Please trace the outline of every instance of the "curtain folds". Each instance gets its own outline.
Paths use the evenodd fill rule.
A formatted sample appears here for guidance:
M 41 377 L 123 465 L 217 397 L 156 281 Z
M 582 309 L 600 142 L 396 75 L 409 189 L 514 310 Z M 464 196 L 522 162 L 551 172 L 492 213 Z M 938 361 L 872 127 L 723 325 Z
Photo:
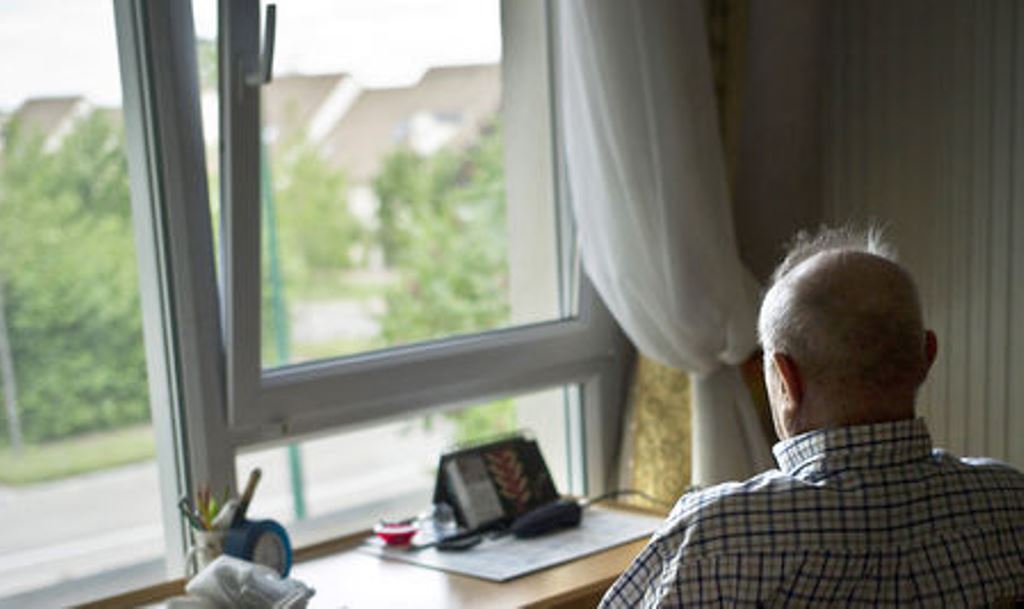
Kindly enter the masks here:
M 579 230 L 583 265 L 607 305 L 640 352 L 666 365 L 693 373 L 693 483 L 702 484 L 743 478 L 772 465 L 770 451 L 737 366 L 756 348 L 755 325 L 759 286 L 738 260 L 703 17 L 698 0 L 626 2 L 615 0 L 569 0 L 556 3 L 559 50 L 559 99 L 569 187 Z

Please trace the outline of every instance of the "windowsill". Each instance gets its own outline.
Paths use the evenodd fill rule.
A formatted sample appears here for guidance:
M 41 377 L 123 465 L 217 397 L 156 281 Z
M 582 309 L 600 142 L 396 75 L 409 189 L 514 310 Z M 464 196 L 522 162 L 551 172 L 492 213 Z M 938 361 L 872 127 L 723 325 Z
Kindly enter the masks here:
M 559 607 L 563 609 L 594 606 L 604 592 L 648 542 L 643 538 L 503 583 L 496 583 L 424 568 L 399 562 L 382 560 L 353 550 L 370 534 L 366 530 L 304 547 L 295 553 L 296 565 L 304 564 L 307 572 L 326 571 L 332 574 L 330 581 L 340 587 L 366 589 L 364 597 L 413 590 L 421 600 L 438 606 L 509 607 Z M 127 606 L 153 605 L 159 607 L 163 600 L 184 593 L 184 579 L 178 579 L 83 605 L 81 609 L 111 609 Z M 663 516 L 664 513 L 614 503 L 616 508 Z M 330 597 L 322 600 L 330 604 L 335 601 L 330 590 L 320 589 L 317 595 Z M 325 588 L 314 581 L 310 581 L 314 588 Z M 403 586 L 393 585 L 397 578 L 403 581 Z M 439 593 L 439 597 L 426 593 L 432 590 Z M 351 606 L 365 606 L 356 602 Z

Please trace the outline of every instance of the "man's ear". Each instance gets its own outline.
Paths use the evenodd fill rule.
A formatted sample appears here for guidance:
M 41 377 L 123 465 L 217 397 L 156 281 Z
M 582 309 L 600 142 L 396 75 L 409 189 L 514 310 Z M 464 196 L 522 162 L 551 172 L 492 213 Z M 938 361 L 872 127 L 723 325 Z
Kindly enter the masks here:
M 926 378 L 929 371 L 937 356 L 938 347 L 936 334 L 931 330 L 925 330 L 925 367 L 922 374 L 921 383 Z
M 798 367 L 791 357 L 783 353 L 776 352 L 772 354 L 772 362 L 776 369 L 781 380 L 782 390 L 785 396 L 789 401 L 792 408 L 797 408 L 803 400 L 803 382 Z
M 936 359 L 938 350 L 937 335 L 931 330 L 925 330 L 925 347 L 926 363 L 927 367 L 926 370 L 929 369 Z

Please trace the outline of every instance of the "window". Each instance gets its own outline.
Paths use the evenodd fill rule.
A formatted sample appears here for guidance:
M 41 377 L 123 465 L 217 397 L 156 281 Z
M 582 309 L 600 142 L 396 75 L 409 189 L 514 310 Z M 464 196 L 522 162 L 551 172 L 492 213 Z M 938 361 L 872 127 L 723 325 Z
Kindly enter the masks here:
M 574 272 L 568 215 L 558 196 L 545 5 L 538 3 L 507 3 L 494 11 L 501 18 L 500 66 L 448 67 L 414 70 L 406 86 L 377 89 L 354 82 L 360 70 L 342 63 L 326 65 L 318 75 L 288 76 L 263 87 L 252 84 L 259 60 L 259 13 L 256 5 L 232 5 L 230 14 L 222 12 L 220 48 L 241 60 L 221 64 L 222 202 L 225 314 L 229 424 L 245 443 L 272 436 L 289 437 L 322 428 L 404 416 L 442 404 L 491 397 L 597 374 L 614 352 L 606 313 Z M 291 197 L 288 214 L 266 209 L 295 184 L 318 185 L 325 209 L 313 217 L 330 218 L 319 223 L 334 260 L 318 269 L 322 279 L 288 284 L 280 278 L 281 227 L 315 197 Z M 325 292 L 350 328 L 373 327 L 363 341 L 293 355 L 297 326 L 281 302 L 288 292 L 312 306 Z M 465 90 L 480 98 L 476 127 L 450 139 L 449 147 L 415 149 L 411 131 L 418 120 L 439 113 L 470 113 L 473 102 L 452 110 L 451 99 Z M 481 252 L 452 255 L 451 242 L 478 231 L 475 221 L 496 209 L 503 222 L 482 222 L 481 241 L 494 245 L 499 254 L 489 263 Z M 484 271 L 452 281 L 435 278 L 452 260 L 485 267 Z M 291 266 L 315 269 L 316 252 L 297 253 L 315 242 L 299 230 Z M 508 289 L 487 288 L 469 297 L 458 293 L 462 284 L 489 281 L 507 276 Z M 296 166 L 322 173 L 299 181 L 288 175 L 288 154 L 308 155 Z M 322 90 L 323 114 L 313 106 L 311 93 L 287 96 L 283 91 L 314 86 Z M 501 313 L 480 321 L 473 307 L 487 300 Z M 364 278 L 377 274 L 377 297 L 366 284 L 354 290 L 353 276 Z M 394 230 L 386 231 L 389 197 L 398 202 Z M 372 216 L 358 227 L 359 191 Z M 421 183 L 443 195 L 416 202 Z M 311 15 L 312 29 L 311 39 L 329 16 Z M 371 232 L 360 248 L 351 234 L 360 229 Z M 280 156 L 285 161 L 275 186 L 272 167 Z M 383 54 L 388 50 L 372 46 L 353 55 Z M 404 144 L 394 144 L 395 128 L 408 132 Z M 475 174 L 487 153 L 493 169 Z M 500 80 L 500 104 L 494 103 L 494 80 Z M 527 278 L 521 285 L 511 286 L 519 269 Z M 446 160 L 457 168 L 454 180 L 445 170 Z M 289 151 L 284 141 L 290 139 L 303 150 Z M 449 90 L 433 81 L 456 80 Z M 314 323 L 318 316 L 309 311 L 304 321 Z M 333 127 L 321 116 L 334 112 Z M 311 336 L 330 335 L 323 326 Z M 345 265 L 364 264 L 353 273 Z M 340 177 L 324 176 L 335 167 Z M 331 59 L 317 56 L 321 67 Z M 403 187 L 398 197 L 393 182 Z
M 486 349 L 507 347 L 510 337 L 479 332 L 523 324 L 572 319 L 575 312 L 563 297 L 573 284 L 573 265 L 558 244 L 557 220 L 565 216 L 554 195 L 550 105 L 529 116 L 516 116 L 516 108 L 548 99 L 545 53 L 503 52 L 510 34 L 502 29 L 499 3 L 457 2 L 393 6 L 377 4 L 369 13 L 357 3 L 330 5 L 329 10 L 297 9 L 291 29 L 281 24 L 274 55 L 285 64 L 276 80 L 262 87 L 247 85 L 257 64 L 259 15 L 254 5 L 236 8 L 221 44 L 244 59 L 225 71 L 220 90 L 244 93 L 221 97 L 225 151 L 223 178 L 224 212 L 230 232 L 225 236 L 226 322 L 231 423 L 243 427 L 271 419 L 293 421 L 308 414 L 342 413 L 341 418 L 358 418 L 358 403 L 380 398 L 377 384 L 368 385 L 365 400 L 354 399 L 360 382 L 350 372 L 389 371 L 391 377 L 412 378 L 419 362 L 460 353 L 475 361 Z M 345 360 L 341 356 L 412 344 L 416 348 Z M 471 335 L 461 352 L 435 340 Z M 435 116 L 465 115 L 460 128 Z M 393 392 L 387 399 L 392 409 L 406 410 Z M 482 13 L 474 22 L 451 18 L 463 14 Z M 336 31 L 353 19 L 358 24 L 345 35 Z M 320 364 L 314 367 L 279 367 L 311 360 Z M 473 64 L 446 65 L 444 55 Z M 547 159 L 540 169 L 528 159 Z M 537 183 L 531 193 L 518 184 Z
M 366 3 L 281 3 L 275 46 L 275 77 L 261 92 L 262 309 L 262 367 L 266 369 L 530 323 L 561 319 L 571 312 L 560 310 L 554 206 L 509 205 L 505 184 L 505 131 L 501 113 L 503 90 L 501 18 L 499 1 L 448 0 L 425 3 Z M 532 129 L 530 145 L 550 148 L 546 129 Z
M 419 2 L 408 2 L 428 35 L 425 46 L 404 55 L 392 38 L 409 27 L 407 9 L 388 17 L 385 5 L 336 4 L 324 9 L 304 5 L 291 17 L 295 34 L 286 34 L 287 3 L 280 7 L 274 56 L 283 62 L 273 82 L 259 87 L 252 83 L 259 59 L 260 14 L 255 4 L 222 6 L 219 46 L 239 62 L 220 64 L 220 131 L 224 156 L 220 168 L 228 422 L 240 446 L 303 435 L 330 426 L 405 418 L 449 404 L 498 398 L 522 391 L 589 379 L 594 392 L 615 366 L 615 326 L 576 270 L 570 218 L 558 193 L 545 6 L 541 3 L 432 3 L 430 10 L 447 23 L 462 12 L 483 12 L 483 22 L 465 29 L 477 36 L 493 33 L 480 58 L 457 46 L 463 64 L 433 65 L 421 55 L 442 37 L 455 38 L 449 25 L 436 33 Z M 389 57 L 391 70 L 342 55 L 326 41 L 347 19 L 357 18 L 362 35 L 342 36 L 349 57 Z M 593 451 L 600 453 L 604 436 L 592 438 Z
M 267 86 L 256 83 L 261 42 L 259 3 L 114 0 L 123 90 L 122 110 L 135 254 L 123 206 L 118 221 L 96 222 L 92 230 L 121 231 L 103 240 L 81 237 L 48 260 L 56 277 L 84 261 L 99 267 L 76 273 L 99 273 L 140 300 L 99 309 L 98 318 L 135 311 L 132 339 L 117 343 L 118 382 L 130 368 L 122 357 L 144 352 L 154 449 L 147 513 L 164 515 L 145 525 L 159 536 L 150 565 L 180 575 L 187 535 L 175 508 L 177 497 L 200 484 L 231 488 L 255 463 L 265 468 L 263 488 L 253 509 L 289 522 L 299 543 L 365 523 L 388 508 L 402 514 L 422 508 L 440 447 L 465 439 L 526 426 L 538 436 L 562 490 L 579 493 L 602 491 L 612 454 L 622 361 L 621 336 L 577 265 L 572 226 L 561 181 L 552 97 L 547 4 L 539 0 L 504 2 L 400 0 L 339 3 L 279 3 L 276 77 Z M 483 18 L 452 38 L 482 40 L 478 57 L 456 44 L 448 57 L 400 52 L 403 40 L 432 34 L 439 16 Z M 74 252 L 102 245 L 122 248 L 116 259 L 138 257 L 138 279 L 104 268 L 101 256 L 74 256 Z M 374 46 L 326 51 L 331 32 L 360 19 Z M 66 604 L 100 594 L 80 587 L 76 597 L 52 594 L 41 605 Z M 380 72 L 357 70 L 359 53 L 386 58 Z M 120 395 L 112 386 L 94 393 L 101 412 Z M 403 457 L 382 467 L 379 450 L 389 444 Z M 398 472 L 413 472 L 400 490 L 383 483 Z M 352 502 L 350 488 L 372 488 L 369 501 Z M 5 138 L 0 171 L 7 171 L 12 140 Z M 14 125 L 7 102 L 0 100 L 1 121 Z M 48 223 L 34 221 L 39 229 L 66 239 Z M 398 21 L 386 21 L 380 11 L 396 9 Z M 125 586 L 126 579 L 106 577 L 108 586 Z M 0 230 L 19 230 L 0 216 Z M 395 30 L 390 39 L 374 27 Z

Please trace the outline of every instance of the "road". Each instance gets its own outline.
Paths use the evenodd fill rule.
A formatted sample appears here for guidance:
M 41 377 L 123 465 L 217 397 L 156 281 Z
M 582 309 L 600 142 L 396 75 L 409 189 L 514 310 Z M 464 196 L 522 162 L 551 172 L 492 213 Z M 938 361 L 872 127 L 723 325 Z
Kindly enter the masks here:
M 156 463 L 146 462 L 24 488 L 0 487 L 0 607 L 7 596 L 161 557 L 164 552 Z M 449 442 L 450 433 L 443 422 L 426 431 L 418 420 L 391 424 L 308 441 L 301 444 L 308 514 L 322 525 L 333 512 L 346 511 L 351 519 L 359 514 L 359 506 L 378 505 L 387 498 L 401 495 L 421 498 L 414 503 L 425 507 L 429 502 L 437 457 Z M 255 516 L 276 518 L 287 524 L 293 520 L 286 450 L 280 447 L 239 455 L 237 462 L 239 480 L 243 481 L 253 466 L 263 468 L 261 485 L 249 512 Z M 378 517 L 364 510 L 363 519 Z

